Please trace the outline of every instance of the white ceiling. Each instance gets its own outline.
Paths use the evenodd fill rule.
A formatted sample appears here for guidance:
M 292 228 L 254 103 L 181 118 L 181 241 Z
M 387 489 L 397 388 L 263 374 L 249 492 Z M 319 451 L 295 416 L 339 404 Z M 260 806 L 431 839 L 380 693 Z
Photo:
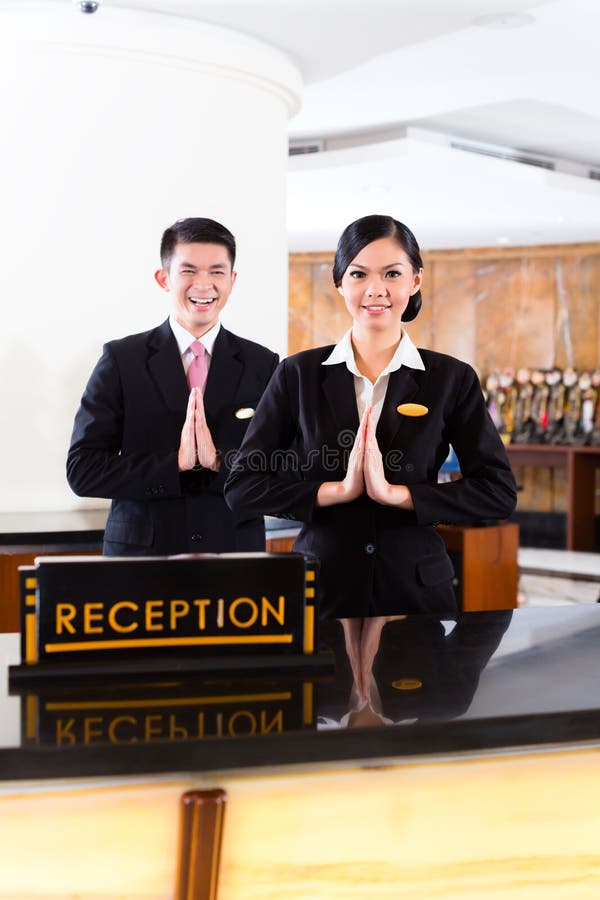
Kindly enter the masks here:
M 590 168 L 600 171 L 600 53 L 600 0 L 558 0 L 530 2 L 519 0 L 242 0 L 100 0 L 101 6 L 122 6 L 200 19 L 251 34 L 287 52 L 301 68 L 305 83 L 302 110 L 289 125 L 292 140 L 325 139 L 328 150 L 290 160 L 288 215 L 291 250 L 330 250 L 344 225 L 357 216 L 376 211 L 389 212 L 412 227 L 424 248 L 600 240 L 600 182 L 588 178 Z M 493 150 L 516 150 L 555 162 L 555 173 L 503 159 L 480 156 L 450 147 L 451 140 L 493 145 Z M 529 24 L 510 28 L 479 27 L 473 20 L 490 14 L 522 14 Z

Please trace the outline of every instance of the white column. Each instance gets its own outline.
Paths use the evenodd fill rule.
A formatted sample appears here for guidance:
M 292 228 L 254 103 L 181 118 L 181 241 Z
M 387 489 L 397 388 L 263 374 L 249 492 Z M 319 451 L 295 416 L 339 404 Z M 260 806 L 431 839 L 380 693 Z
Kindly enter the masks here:
M 0 113 L 2 125 L 0 149 L 0 245 L 3 261 L 0 400 L 2 417 L 0 510 L 62 509 L 82 505 L 65 486 L 64 464 L 73 418 L 83 387 L 104 341 L 156 325 L 169 314 L 168 299 L 153 282 L 162 230 L 184 216 L 210 216 L 228 225 L 238 240 L 237 283 L 223 318 L 228 328 L 285 353 L 287 322 L 287 250 L 285 215 L 288 117 L 297 110 L 301 82 L 297 69 L 283 53 L 246 36 L 197 21 L 102 6 L 95 15 L 82 15 L 71 3 L 0 1 Z

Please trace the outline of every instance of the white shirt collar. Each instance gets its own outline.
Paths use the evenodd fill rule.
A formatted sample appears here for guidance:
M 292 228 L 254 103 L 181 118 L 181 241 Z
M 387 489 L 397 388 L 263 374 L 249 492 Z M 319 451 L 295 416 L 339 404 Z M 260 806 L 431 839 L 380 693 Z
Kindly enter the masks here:
M 179 324 L 172 314 L 169 317 L 169 323 L 177 342 L 181 356 L 189 350 L 191 344 L 197 339 Z M 212 355 L 214 343 L 222 324 L 218 322 L 213 327 L 199 338 L 205 349 L 208 354 Z
M 388 366 L 384 369 L 380 376 L 389 374 L 403 366 L 414 369 L 425 370 L 422 358 L 407 332 L 403 330 L 401 339 Z M 351 340 L 351 329 L 349 329 L 335 346 L 329 356 L 323 361 L 322 365 L 333 365 L 341 363 L 345 363 L 352 374 L 361 377 L 355 361 Z

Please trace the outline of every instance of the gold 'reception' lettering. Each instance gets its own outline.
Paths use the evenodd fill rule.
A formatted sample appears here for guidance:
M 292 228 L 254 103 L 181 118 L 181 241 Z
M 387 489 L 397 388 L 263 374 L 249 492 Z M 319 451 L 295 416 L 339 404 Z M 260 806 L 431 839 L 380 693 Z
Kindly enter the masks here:
M 205 630 L 206 626 L 206 622 L 205 611 L 207 606 L 210 605 L 210 599 L 199 599 L 193 601 L 194 606 L 198 607 L 198 630 L 201 631 Z
M 86 603 L 84 609 L 84 634 L 103 634 L 102 619 L 102 603 Z
M 108 622 L 111 629 L 118 633 L 128 633 L 136 630 L 138 626 L 136 622 L 132 621 L 128 624 L 123 623 L 116 618 L 121 609 L 129 608 L 136 612 L 139 610 L 138 604 L 127 601 L 121 601 L 110 607 L 108 615 Z
M 223 598 L 199 598 L 191 600 L 176 598 L 164 600 L 156 599 L 137 602 L 125 599 L 112 602 L 90 601 L 79 604 L 71 602 L 58 602 L 55 607 L 54 628 L 57 637 L 81 639 L 92 636 L 102 636 L 106 638 L 135 634 L 136 638 L 145 634 L 159 633 L 164 637 L 188 636 L 205 632 L 215 634 L 221 631 L 233 631 L 260 633 L 259 630 L 286 627 L 286 598 L 284 594 L 274 598 L 263 596 L 256 598 L 242 596 L 227 600 Z
M 164 626 L 162 619 L 164 615 L 163 602 L 159 600 L 146 601 L 145 608 L 145 626 L 147 631 L 164 631 Z
M 266 597 L 262 597 L 261 614 L 261 625 L 265 628 L 268 624 L 268 613 L 283 627 L 285 618 L 285 598 L 280 595 L 278 599 L 278 606 L 277 611 Z
M 239 597 L 231 605 L 229 611 L 231 621 L 237 628 L 250 628 L 255 624 L 259 613 L 257 604 L 250 597 Z M 246 619 L 240 619 L 238 613 L 238 609 L 242 606 L 250 611 L 242 614 L 248 615 Z
M 189 614 L 190 608 L 189 603 L 182 599 L 173 599 L 170 604 L 170 612 L 169 625 L 171 632 L 176 630 L 179 619 L 184 618 Z
M 107 731 L 109 743 L 134 743 L 138 740 L 134 733 L 136 725 L 136 719 L 130 715 L 120 715 L 109 721 Z
M 76 634 L 76 630 L 71 621 L 76 617 L 77 609 L 73 604 L 67 603 L 59 603 L 56 607 L 56 624 L 55 628 L 57 636 L 63 634 L 63 630 L 71 634 Z
M 70 718 L 64 722 L 62 719 L 58 719 L 56 726 L 56 742 L 57 746 L 70 745 L 74 745 L 76 742 L 76 736 L 74 732 L 75 718 Z
M 55 721 L 54 735 L 56 746 L 72 746 L 76 745 L 152 743 L 159 741 L 177 742 L 201 739 L 212 736 L 220 737 L 227 736 L 234 738 L 257 734 L 282 733 L 284 729 L 284 710 L 280 708 L 270 709 L 261 708 L 255 709 L 243 708 L 230 711 L 221 710 L 209 718 L 204 710 L 192 718 L 180 717 L 174 712 L 159 712 L 141 713 L 133 710 L 115 715 L 101 714 L 91 716 L 60 718 Z

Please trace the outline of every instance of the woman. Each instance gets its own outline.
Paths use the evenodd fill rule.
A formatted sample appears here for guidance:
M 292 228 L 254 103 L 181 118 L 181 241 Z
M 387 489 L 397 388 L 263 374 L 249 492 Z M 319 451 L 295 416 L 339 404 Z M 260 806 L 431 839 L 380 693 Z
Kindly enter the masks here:
M 321 559 L 320 603 L 327 614 L 347 617 L 422 612 L 455 613 L 452 565 L 434 525 L 438 523 L 464 523 L 508 517 L 516 506 L 515 484 L 503 445 L 487 412 L 477 376 L 470 365 L 443 354 L 415 348 L 401 324 L 415 318 L 421 306 L 422 261 L 415 237 L 406 226 L 388 216 L 372 215 L 353 222 L 343 231 L 336 253 L 332 276 L 352 318 L 352 328 L 337 344 L 296 354 L 281 362 L 259 404 L 226 485 L 226 500 L 239 516 L 266 514 L 303 521 L 304 525 L 293 549 L 314 554 Z M 438 485 L 438 471 L 453 444 L 464 478 Z

